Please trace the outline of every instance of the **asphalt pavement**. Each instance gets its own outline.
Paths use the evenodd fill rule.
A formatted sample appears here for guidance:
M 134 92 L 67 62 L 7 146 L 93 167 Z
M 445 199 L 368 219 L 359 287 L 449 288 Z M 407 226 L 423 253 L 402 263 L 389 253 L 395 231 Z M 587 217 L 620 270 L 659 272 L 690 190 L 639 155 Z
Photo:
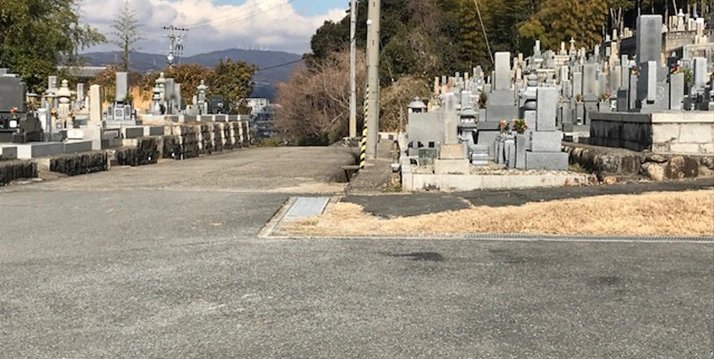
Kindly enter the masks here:
M 257 238 L 257 234 L 287 199 L 302 190 L 314 194 L 330 195 L 341 163 L 352 161 L 352 155 L 336 149 L 248 149 L 213 157 L 110 172 L 0 190 L 0 358 L 538 358 L 714 358 L 714 245 L 694 243 L 500 241 L 425 239 L 360 239 L 278 240 Z

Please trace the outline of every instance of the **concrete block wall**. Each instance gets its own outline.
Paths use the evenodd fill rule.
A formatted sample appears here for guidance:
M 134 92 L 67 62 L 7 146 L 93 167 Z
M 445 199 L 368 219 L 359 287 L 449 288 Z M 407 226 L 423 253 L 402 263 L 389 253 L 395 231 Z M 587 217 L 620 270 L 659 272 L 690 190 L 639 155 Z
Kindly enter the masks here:
M 686 112 L 684 117 L 681 113 L 658 113 L 652 114 L 652 151 L 659 153 L 700 154 L 714 154 L 714 113 L 708 112 Z
M 631 113 L 594 113 L 592 117 L 589 143 L 593 145 L 627 149 L 635 151 L 643 151 L 647 150 L 659 153 L 700 154 L 714 154 L 714 116 L 711 112 L 691 111 L 672 111 L 651 114 Z
M 650 150 L 652 145 L 652 127 L 650 114 L 630 113 L 602 113 L 596 112 L 591 115 L 590 134 L 589 143 L 598 146 L 621 148 L 637 151 Z

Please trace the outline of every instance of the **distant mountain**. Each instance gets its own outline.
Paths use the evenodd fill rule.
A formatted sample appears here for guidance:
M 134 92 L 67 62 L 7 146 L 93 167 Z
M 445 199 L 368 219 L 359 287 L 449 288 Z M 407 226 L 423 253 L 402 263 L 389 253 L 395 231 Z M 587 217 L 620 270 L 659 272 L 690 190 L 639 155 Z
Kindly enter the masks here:
M 221 59 L 229 59 L 233 61 L 243 61 L 257 65 L 260 69 L 255 76 L 256 87 L 253 94 L 254 97 L 266 97 L 272 99 L 276 96 L 276 83 L 287 81 L 290 75 L 297 65 L 302 57 L 296 54 L 276 51 L 243 50 L 237 49 L 229 49 L 185 57 L 180 60 L 180 64 L 199 64 L 204 66 L 213 67 L 217 65 Z M 131 62 L 132 70 L 142 73 L 161 70 L 166 67 L 166 55 L 137 52 L 131 54 Z M 93 52 L 80 55 L 87 59 L 86 66 L 105 66 L 119 63 L 120 52 Z

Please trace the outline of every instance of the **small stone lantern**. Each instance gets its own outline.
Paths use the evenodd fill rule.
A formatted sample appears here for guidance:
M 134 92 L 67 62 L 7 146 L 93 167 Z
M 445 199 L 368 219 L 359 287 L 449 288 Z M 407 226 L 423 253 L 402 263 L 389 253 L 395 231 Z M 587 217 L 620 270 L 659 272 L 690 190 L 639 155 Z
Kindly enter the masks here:
M 420 99 L 419 97 L 415 97 L 415 98 L 408 106 L 408 112 L 411 113 L 422 113 L 426 111 L 427 107 Z

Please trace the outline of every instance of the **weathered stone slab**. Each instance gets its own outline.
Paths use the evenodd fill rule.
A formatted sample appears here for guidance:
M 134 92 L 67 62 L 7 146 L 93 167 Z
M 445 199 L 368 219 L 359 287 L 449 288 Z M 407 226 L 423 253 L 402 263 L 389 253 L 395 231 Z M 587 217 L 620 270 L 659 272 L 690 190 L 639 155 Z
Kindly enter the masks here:
M 526 152 L 528 148 L 530 139 L 528 135 L 524 134 L 518 134 L 515 136 L 516 146 L 516 151 L 515 168 L 523 170 L 526 168 Z
M 526 152 L 526 169 L 531 170 L 543 169 L 544 170 L 559 170 L 564 171 L 568 169 L 568 153 L 562 152 Z
M 448 160 L 436 159 L 434 163 L 435 174 L 441 175 L 452 174 L 468 174 L 470 167 L 469 161 L 467 159 L 453 160 Z
M 528 150 L 535 152 L 561 152 L 563 132 L 559 131 L 552 131 L 548 132 L 538 131 L 532 131 L 529 135 L 530 138 L 528 142 Z
M 456 159 L 464 159 L 464 150 L 462 144 L 445 144 L 440 147 L 440 151 L 439 158 L 447 160 Z
M 669 110 L 683 110 L 683 104 L 685 85 L 684 74 L 680 73 L 678 74 L 673 74 L 670 76 L 669 87 L 670 85 L 669 98 Z
M 13 146 L 2 146 L 4 147 L 0 147 L 0 161 L 4 161 L 17 159 L 17 148 Z
M 535 127 L 536 131 L 556 131 L 556 124 L 557 108 L 559 99 L 558 90 L 555 88 L 547 88 L 543 87 L 537 89 L 537 107 L 536 111 L 537 113 L 536 118 L 537 122 Z
M 132 139 L 142 137 L 145 135 L 144 132 L 144 128 L 142 127 L 125 127 L 121 130 L 123 130 L 124 138 L 128 139 Z

